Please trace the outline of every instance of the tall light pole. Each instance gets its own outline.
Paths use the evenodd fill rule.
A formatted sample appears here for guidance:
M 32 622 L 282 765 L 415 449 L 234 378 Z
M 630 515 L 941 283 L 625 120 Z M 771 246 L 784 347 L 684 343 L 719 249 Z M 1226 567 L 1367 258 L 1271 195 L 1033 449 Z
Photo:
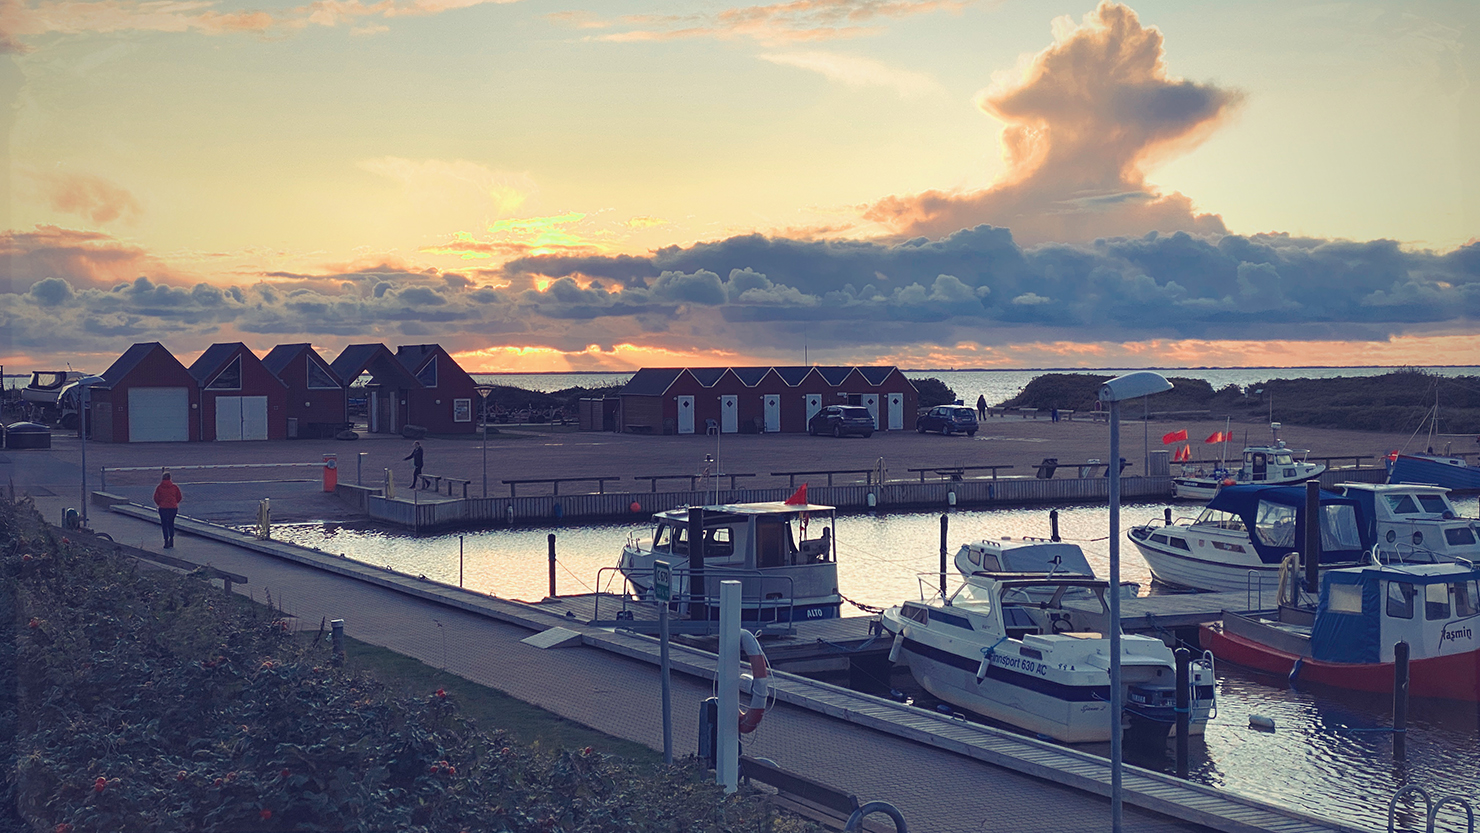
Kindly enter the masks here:
M 1120 402 L 1172 389 L 1172 384 L 1161 375 L 1148 371 L 1139 371 L 1108 380 L 1100 389 L 1098 399 L 1109 404 L 1110 458 L 1107 473 L 1109 480 L 1109 603 L 1110 667 L 1109 671 L 1111 738 L 1111 805 L 1113 833 L 1121 833 L 1123 812 L 1122 764 L 1123 757 L 1121 731 L 1124 697 L 1121 689 L 1120 548 L 1121 461 L 1119 436 Z
M 482 442 L 482 464 L 483 498 L 488 497 L 487 468 L 487 405 L 487 399 L 494 389 L 494 385 L 480 384 L 473 388 L 480 398 Z
M 82 472 L 81 483 L 81 512 L 82 526 L 86 529 L 88 521 L 88 496 L 86 450 L 86 441 L 89 427 L 90 393 L 91 386 L 106 383 L 107 380 L 99 376 L 86 376 L 76 382 L 79 390 L 79 407 L 80 411 L 79 428 L 79 434 L 81 442 L 81 468 Z

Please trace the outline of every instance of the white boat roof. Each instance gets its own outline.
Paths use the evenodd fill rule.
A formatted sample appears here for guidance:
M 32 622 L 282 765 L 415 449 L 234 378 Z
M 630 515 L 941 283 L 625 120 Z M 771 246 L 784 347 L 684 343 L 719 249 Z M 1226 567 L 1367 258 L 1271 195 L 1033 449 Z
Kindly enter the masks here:
M 701 508 L 707 512 L 719 512 L 742 515 L 793 515 L 801 513 L 819 513 L 836 511 L 834 506 L 815 504 L 789 504 L 781 501 L 751 503 L 710 505 L 699 507 L 682 507 L 657 513 L 661 516 L 686 516 L 690 508 Z
M 1340 488 L 1344 490 L 1362 490 L 1377 493 L 1395 492 L 1414 493 L 1446 494 L 1451 490 L 1437 485 L 1409 484 L 1349 483 L 1341 483 Z

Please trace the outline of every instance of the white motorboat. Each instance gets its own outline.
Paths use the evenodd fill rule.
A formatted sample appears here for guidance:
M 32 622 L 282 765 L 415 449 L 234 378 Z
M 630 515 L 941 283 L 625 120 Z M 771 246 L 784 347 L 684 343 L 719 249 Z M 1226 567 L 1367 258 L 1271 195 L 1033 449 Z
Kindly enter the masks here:
M 29 382 L 21 391 L 21 397 L 24 401 L 46 406 L 56 406 L 62 390 L 70 383 L 82 378 L 86 375 L 81 371 L 33 371 Z
M 1212 498 L 1220 489 L 1234 485 L 1295 485 L 1318 477 L 1327 469 L 1326 465 L 1307 461 L 1308 450 L 1295 450 L 1287 448 L 1283 440 L 1276 440 L 1273 445 L 1250 446 L 1243 449 L 1241 466 L 1235 469 L 1219 466 L 1209 470 L 1202 467 L 1183 466 L 1182 476 L 1173 477 L 1173 491 L 1176 498 L 1206 501 Z
M 921 601 L 909 601 L 883 612 L 883 625 L 895 636 L 890 661 L 905 663 L 923 689 L 946 703 L 1036 734 L 1069 743 L 1109 741 L 1113 729 L 1124 729 L 1133 737 L 1163 741 L 1175 722 L 1176 681 L 1174 654 L 1160 639 L 1126 634 L 1120 642 L 1125 714 L 1116 720 L 1110 715 L 1109 636 L 1090 629 L 1108 621 L 1107 582 L 1082 576 L 978 572 L 968 576 L 954 592 L 926 597 L 927 579 L 921 578 Z M 1192 663 L 1190 733 L 1200 733 L 1213 712 L 1213 667 L 1209 658 Z M 1082 599 L 1072 607 L 1063 603 L 1070 594 L 1086 592 L 1099 601 L 1099 616 L 1084 612 Z
M 1348 483 L 1335 487 L 1341 494 L 1358 500 L 1379 560 L 1384 563 L 1439 563 L 1459 560 L 1480 563 L 1480 521 L 1460 516 L 1449 499 L 1447 490 L 1441 487 L 1420 485 Z
M 1004 537 L 998 540 L 984 539 L 963 544 L 954 557 L 954 564 L 961 575 L 968 576 L 978 572 L 1042 573 L 1048 575 L 1071 575 L 1093 578 L 1094 572 L 1080 546 L 1074 543 L 1031 537 L 1016 539 Z M 1121 581 L 1122 598 L 1136 598 L 1140 590 L 1137 582 Z M 1087 589 L 1069 593 L 1071 598 L 1082 598 L 1090 595 Z
M 1273 590 L 1278 586 L 1281 565 L 1286 555 L 1302 550 L 1305 530 L 1305 486 L 1242 486 L 1223 487 L 1208 503 L 1197 518 L 1153 522 L 1132 527 L 1128 533 L 1156 580 L 1171 585 L 1198 590 L 1230 592 L 1263 589 Z M 1357 566 L 1365 561 L 1372 542 L 1358 499 L 1320 491 L 1320 569 Z
M 622 551 L 619 569 L 639 598 L 652 598 L 655 562 L 662 560 L 672 565 L 672 598 L 679 611 L 693 618 L 718 619 L 719 581 L 733 579 L 742 582 L 742 620 L 756 623 L 805 621 L 838 618 L 841 604 L 834 541 L 835 507 L 802 503 L 769 502 L 680 508 L 654 514 L 655 528 L 651 538 L 629 539 Z M 807 532 L 821 527 L 821 534 L 808 539 Z M 703 554 L 694 560 L 695 548 Z

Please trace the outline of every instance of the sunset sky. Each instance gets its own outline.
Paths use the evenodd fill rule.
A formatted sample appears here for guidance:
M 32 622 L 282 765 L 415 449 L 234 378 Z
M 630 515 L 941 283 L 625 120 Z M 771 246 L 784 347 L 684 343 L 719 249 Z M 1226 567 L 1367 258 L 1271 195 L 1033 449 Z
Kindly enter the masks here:
M 160 340 L 187 363 L 211 342 L 244 341 L 262 354 L 278 343 L 310 341 L 330 360 L 349 342 L 443 343 L 472 371 L 627 370 L 651 364 L 884 363 L 914 368 L 1480 364 L 1480 59 L 1480 4 L 1472 2 L 1032 2 L 952 0 L 806 0 L 750 5 L 714 0 L 319 0 L 0 0 L 0 88 L 8 120 L 0 266 L 0 358 L 8 373 L 66 364 L 99 372 L 133 342 Z

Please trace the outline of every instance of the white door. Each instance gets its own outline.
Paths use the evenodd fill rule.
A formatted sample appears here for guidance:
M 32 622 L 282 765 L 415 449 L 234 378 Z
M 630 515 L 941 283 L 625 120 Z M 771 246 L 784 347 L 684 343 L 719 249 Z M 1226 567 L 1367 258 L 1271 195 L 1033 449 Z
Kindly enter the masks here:
M 780 396 L 772 394 L 763 396 L 764 431 L 768 433 L 780 432 Z
M 805 394 L 806 420 L 809 425 L 813 416 L 822 409 L 822 394 Z
M 268 405 L 266 396 L 242 397 L 241 412 L 241 439 L 251 441 L 264 441 L 268 439 Z
M 904 429 L 904 418 L 903 395 L 899 393 L 892 393 L 888 395 L 888 425 L 887 430 L 900 430 Z
M 238 441 L 243 439 L 242 432 L 242 407 L 243 397 L 216 397 L 215 402 L 215 440 L 220 441 Z
M 738 433 L 738 397 L 734 395 L 721 395 L 721 433 Z
M 864 394 L 861 398 L 861 403 L 869 412 L 873 420 L 874 430 L 878 430 L 880 426 L 879 411 L 879 398 L 878 394 Z
M 190 412 L 188 391 L 185 387 L 171 388 L 139 388 L 129 388 L 129 442 L 185 442 L 189 440 L 189 426 Z
M 678 434 L 695 434 L 694 396 L 689 396 L 676 396 L 678 407 Z

